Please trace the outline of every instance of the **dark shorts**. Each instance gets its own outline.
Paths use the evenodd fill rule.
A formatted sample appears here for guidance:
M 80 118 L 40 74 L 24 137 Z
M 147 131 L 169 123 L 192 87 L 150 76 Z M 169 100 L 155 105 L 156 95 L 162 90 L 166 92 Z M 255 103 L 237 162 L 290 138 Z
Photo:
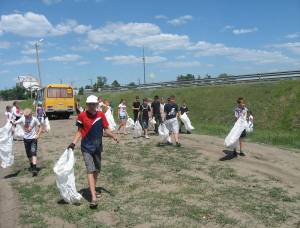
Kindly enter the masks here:
M 83 152 L 82 150 L 82 153 L 85 164 L 87 171 L 87 173 L 100 172 L 101 168 L 101 152 L 97 152 L 93 153 Z
M 242 133 L 240 137 L 241 138 L 245 138 L 247 134 L 246 132 L 246 128 Z
M 30 158 L 33 156 L 37 156 L 37 139 L 23 139 L 26 153 L 27 157 Z
M 140 122 L 143 129 L 148 129 L 149 123 L 149 119 L 142 119 Z
M 119 116 L 119 119 L 122 120 L 126 120 L 126 116 Z

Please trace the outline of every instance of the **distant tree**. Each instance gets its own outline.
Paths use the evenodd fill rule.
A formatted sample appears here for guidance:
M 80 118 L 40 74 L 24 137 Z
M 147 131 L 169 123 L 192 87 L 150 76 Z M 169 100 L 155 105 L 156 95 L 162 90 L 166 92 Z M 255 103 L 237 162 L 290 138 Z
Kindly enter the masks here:
M 107 83 L 107 78 L 104 76 L 97 76 L 96 84 L 95 82 L 92 88 L 94 90 L 92 91 L 98 92 L 99 90 L 100 89 L 104 87 Z
M 93 88 L 89 85 L 87 85 L 86 84 L 85 89 L 91 89 Z
M 114 80 L 111 85 L 112 87 L 117 88 L 115 87 L 120 87 L 120 85 L 117 80 Z
M 190 80 L 195 80 L 195 76 L 192 74 L 188 74 L 184 75 L 181 75 L 177 76 L 177 81 Z
M 5 100 L 17 100 L 17 99 L 21 100 L 30 98 L 30 92 L 26 91 L 25 88 L 18 86 L 17 86 L 13 88 L 0 91 L 0 97 L 1 97 Z
M 204 78 L 207 79 L 211 79 L 211 75 L 207 74 L 206 75 Z
M 128 85 L 128 86 L 133 87 L 137 86 L 136 85 L 134 82 L 130 82 Z
M 222 73 L 218 75 L 218 78 L 223 79 L 227 79 L 229 75 L 225 73 Z
M 84 93 L 84 88 L 82 87 L 80 87 L 78 93 L 78 95 L 83 95 Z

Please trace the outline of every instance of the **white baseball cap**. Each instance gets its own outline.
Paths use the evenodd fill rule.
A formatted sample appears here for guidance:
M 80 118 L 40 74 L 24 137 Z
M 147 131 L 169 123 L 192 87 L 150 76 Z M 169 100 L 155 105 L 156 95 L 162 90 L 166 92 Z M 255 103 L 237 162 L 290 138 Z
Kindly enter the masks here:
M 86 102 L 87 103 L 98 103 L 98 99 L 95 95 L 91 95 L 87 97 Z

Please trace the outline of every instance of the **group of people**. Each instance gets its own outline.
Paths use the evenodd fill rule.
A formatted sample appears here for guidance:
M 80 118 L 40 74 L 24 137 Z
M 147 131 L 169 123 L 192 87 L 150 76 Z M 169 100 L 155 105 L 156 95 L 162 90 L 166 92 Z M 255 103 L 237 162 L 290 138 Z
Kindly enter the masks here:
M 184 101 L 180 107 L 180 109 L 176 103 L 175 96 L 170 96 L 165 104 L 164 98 L 156 95 L 152 101 L 150 98 L 144 98 L 141 102 L 139 96 L 135 96 L 135 101 L 133 101 L 131 108 L 133 116 L 133 123 L 139 122 L 144 132 L 144 137 L 149 140 L 149 130 L 150 120 L 154 125 L 154 131 L 158 136 L 158 129 L 160 124 L 165 123 L 170 133 L 174 137 L 176 145 L 180 146 L 178 135 L 179 133 L 183 133 L 183 128 L 184 124 L 180 119 L 178 123 L 178 116 L 189 113 L 189 110 Z M 122 134 L 126 135 L 128 134 L 126 125 L 129 118 L 127 103 L 125 99 L 121 99 L 117 107 L 117 115 L 119 123 L 117 130 L 117 134 Z M 113 109 L 110 102 L 108 100 L 104 100 L 102 96 L 99 96 L 97 100 L 98 104 L 96 108 L 97 111 L 101 111 L 106 114 L 109 111 L 112 115 Z M 81 107 L 79 98 L 77 99 L 76 106 L 76 111 L 78 115 L 85 110 Z M 190 130 L 186 129 L 186 134 L 191 134 Z M 171 144 L 171 141 L 166 143 Z M 116 129 L 111 128 L 112 131 Z
M 31 109 L 25 108 L 22 112 L 19 106 L 19 101 L 14 101 L 12 107 L 8 105 L 5 112 L 6 120 L 12 124 L 12 133 L 14 136 L 15 127 L 19 125 L 22 130 L 22 136 L 27 157 L 29 161 L 30 165 L 30 170 L 33 176 L 37 176 L 38 170 L 36 166 L 37 162 L 37 142 L 39 138 L 43 131 L 43 126 L 46 115 L 44 110 L 41 104 L 38 104 L 36 108 L 36 113 L 34 117 Z
M 81 138 L 81 144 L 80 148 L 87 171 L 87 177 L 92 199 L 90 203 L 90 208 L 96 208 L 98 204 L 97 202 L 100 195 L 96 190 L 96 186 L 98 175 L 101 169 L 101 156 L 103 148 L 103 143 L 102 138 L 104 134 L 119 143 L 117 136 L 110 128 L 110 124 L 106 115 L 109 110 L 112 114 L 113 109 L 107 100 L 103 101 L 103 98 L 91 95 L 86 98 L 86 107 L 82 108 L 78 99 L 76 106 L 77 117 L 76 124 L 78 129 L 73 139 L 67 148 L 74 150 L 77 143 Z M 152 101 L 145 97 L 141 103 L 140 98 L 136 96 L 131 108 L 133 113 L 133 121 L 140 123 L 144 131 L 144 138 L 149 139 L 148 128 L 150 119 L 155 120 L 155 125 L 154 132 L 158 134 L 160 125 L 164 124 L 174 139 L 177 147 L 180 147 L 179 136 L 182 124 L 178 119 L 181 115 L 188 114 L 189 110 L 184 101 L 180 108 L 176 103 L 176 99 L 173 94 L 164 103 L 164 99 L 157 96 Z M 39 174 L 36 166 L 37 162 L 37 141 L 43 131 L 41 125 L 45 116 L 44 111 L 39 103 L 36 109 L 36 117 L 33 115 L 32 110 L 28 108 L 24 109 L 23 114 L 20 110 L 18 102 L 14 102 L 13 107 L 7 106 L 5 114 L 8 121 L 15 125 L 20 124 L 24 130 L 24 135 L 23 139 L 26 153 L 30 164 L 30 169 L 34 177 Z M 126 102 L 123 98 L 118 106 L 118 117 L 120 125 L 117 129 L 117 133 L 121 133 L 128 134 L 126 128 L 126 123 L 129 117 L 127 110 Z M 243 98 L 238 98 L 237 102 L 237 106 L 234 113 L 236 119 L 242 118 L 251 119 L 253 125 L 253 116 L 249 114 Z M 234 156 L 245 156 L 243 149 L 244 138 L 246 137 L 246 130 L 244 130 L 240 136 L 239 140 L 240 144 L 240 151 L 238 155 L 235 147 L 234 151 Z M 172 144 L 169 140 L 166 144 Z

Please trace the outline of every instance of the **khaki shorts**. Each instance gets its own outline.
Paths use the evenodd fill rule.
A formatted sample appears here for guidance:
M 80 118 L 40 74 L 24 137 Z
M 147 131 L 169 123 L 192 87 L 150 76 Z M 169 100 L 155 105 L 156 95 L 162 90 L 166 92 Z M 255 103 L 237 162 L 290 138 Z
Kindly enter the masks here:
M 86 166 L 87 172 L 87 173 L 100 172 L 101 168 L 101 152 L 90 153 L 86 152 L 82 152 L 83 158 Z

